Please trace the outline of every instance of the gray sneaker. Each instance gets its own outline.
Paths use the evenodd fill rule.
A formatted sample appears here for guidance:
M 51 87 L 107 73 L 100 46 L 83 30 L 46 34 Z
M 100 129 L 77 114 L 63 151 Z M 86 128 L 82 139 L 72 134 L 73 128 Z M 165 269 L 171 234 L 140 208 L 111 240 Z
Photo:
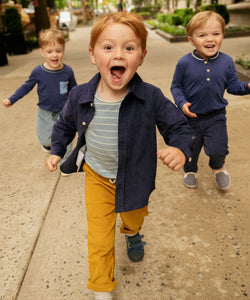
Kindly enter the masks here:
M 197 184 L 196 177 L 196 173 L 192 172 L 188 172 L 184 174 L 183 181 L 184 185 L 189 188 L 195 188 Z
M 225 170 L 215 172 L 214 174 L 216 183 L 217 183 L 217 185 L 220 189 L 225 190 L 229 188 L 231 184 L 231 180 L 230 175 L 226 169 L 223 169 Z

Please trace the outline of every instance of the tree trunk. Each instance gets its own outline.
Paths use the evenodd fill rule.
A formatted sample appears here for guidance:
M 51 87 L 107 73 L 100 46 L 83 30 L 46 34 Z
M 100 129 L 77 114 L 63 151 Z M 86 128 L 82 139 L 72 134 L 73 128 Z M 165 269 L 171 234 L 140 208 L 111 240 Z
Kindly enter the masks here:
M 85 4 L 85 0 L 83 0 L 81 1 L 82 5 L 82 10 L 83 24 L 86 24 L 88 21 L 87 10 Z
M 47 0 L 34 0 L 35 12 L 35 20 L 36 30 L 37 36 L 41 30 L 50 28 L 50 23 L 47 11 Z

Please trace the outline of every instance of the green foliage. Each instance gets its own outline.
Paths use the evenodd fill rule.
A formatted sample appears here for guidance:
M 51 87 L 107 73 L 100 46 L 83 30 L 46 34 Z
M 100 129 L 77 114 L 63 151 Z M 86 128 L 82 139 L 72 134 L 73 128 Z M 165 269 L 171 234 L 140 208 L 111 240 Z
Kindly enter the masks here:
M 208 11 L 206 10 L 214 11 L 221 15 L 225 20 L 225 23 L 228 24 L 230 19 L 230 16 L 228 11 L 226 5 L 213 4 L 209 4 L 211 5 L 202 6 L 202 11 Z
M 240 57 L 236 59 L 235 62 L 236 63 L 240 65 L 244 68 L 248 70 L 250 70 L 250 59 L 246 59 L 242 57 Z
M 241 31 L 248 31 L 250 30 L 250 26 L 230 26 L 226 28 L 226 32 L 230 32 Z
M 16 7 L 7 7 L 5 11 L 3 17 L 3 23 L 6 30 L 6 31 L 10 33 L 23 32 L 23 28 L 21 20 L 21 17 Z
M 170 24 L 171 25 L 181 25 L 182 23 L 182 19 L 179 15 L 175 14 L 168 14 L 166 17 L 166 23 Z
M 144 11 L 140 12 L 137 13 L 137 14 L 142 16 L 142 17 L 144 20 L 149 19 L 150 19 L 151 15 L 150 12 Z
M 182 18 L 183 18 L 188 15 L 192 15 L 194 14 L 192 9 L 190 8 L 186 8 L 184 9 L 177 9 L 174 11 L 175 12 L 173 13 L 178 15 Z
M 158 28 L 159 25 L 157 21 L 152 20 L 148 20 L 145 22 L 153 28 Z
M 167 18 L 167 14 L 159 13 L 157 15 L 157 21 L 161 23 L 166 23 Z
M 131 11 L 137 13 L 142 13 L 146 12 L 149 13 L 150 17 L 154 18 L 159 10 L 161 9 L 161 5 L 159 4 L 151 5 L 153 4 L 148 4 L 144 6 L 135 6 L 135 8 Z
M 192 14 L 184 16 L 182 24 L 185 28 L 186 27 L 188 23 L 193 16 L 195 14 Z
M 176 9 L 174 12 L 174 14 L 163 14 L 161 13 L 157 14 L 157 20 L 158 22 L 167 23 L 171 25 L 181 25 L 185 27 L 194 14 L 193 10 L 191 8 L 188 8 L 184 9 Z
M 60 9 L 65 9 L 63 8 L 67 7 L 67 0 L 55 0 L 56 6 L 56 7 Z
M 193 16 L 196 13 L 192 10 L 194 9 L 188 8 L 184 8 L 186 9 L 176 9 L 174 12 L 174 14 L 176 14 L 180 16 L 182 21 L 181 23 L 185 28 L 186 26 L 189 21 Z
M 177 26 L 170 25 L 168 24 L 163 24 L 165 25 L 160 28 L 163 31 L 172 35 L 178 36 L 181 35 L 186 35 L 186 31 L 185 28 Z
M 139 12 L 136 10 L 140 8 L 141 6 L 142 8 L 143 2 L 143 0 L 133 0 L 133 3 L 135 7 L 135 12 Z
M 31 36 L 29 40 L 28 39 L 27 44 L 30 49 L 34 49 L 39 48 L 39 44 L 38 37 L 34 35 L 32 36 Z

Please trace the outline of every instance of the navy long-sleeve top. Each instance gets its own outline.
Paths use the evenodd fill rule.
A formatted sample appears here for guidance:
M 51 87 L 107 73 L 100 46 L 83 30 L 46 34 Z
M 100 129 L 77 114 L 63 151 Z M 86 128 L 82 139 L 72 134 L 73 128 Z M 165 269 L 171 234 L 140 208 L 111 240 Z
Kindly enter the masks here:
M 250 93 L 247 82 L 243 82 L 239 80 L 234 64 L 233 59 L 229 56 L 221 52 L 219 52 L 213 57 L 207 60 L 199 56 L 194 50 L 193 52 L 185 55 L 178 61 L 171 86 L 171 92 L 177 105 L 181 110 L 185 103 L 190 102 L 191 104 L 190 111 L 198 114 L 205 113 L 225 108 L 229 102 L 224 97 L 225 89 L 229 93 L 237 95 L 245 95 Z
M 72 68 L 69 66 L 64 64 L 63 68 L 56 70 L 51 70 L 47 69 L 42 65 L 35 67 L 31 73 L 27 81 L 20 87 L 16 91 L 9 99 L 12 105 L 13 104 L 20 99 L 30 92 L 37 83 L 37 91 L 39 99 L 37 105 L 42 109 L 52 112 L 60 112 L 66 103 L 69 91 L 76 85 L 76 82 Z
M 130 89 L 121 104 L 119 112 L 118 123 L 118 169 L 116 179 L 116 184 L 115 207 L 116 212 L 128 211 L 141 208 L 147 205 L 149 196 L 155 187 L 155 180 L 157 160 L 156 127 L 157 126 L 167 145 L 179 148 L 184 152 L 188 159 L 191 154 L 191 147 L 194 138 L 192 130 L 183 114 L 169 99 L 165 98 L 160 89 L 143 81 L 136 73 L 130 84 Z M 74 139 L 76 132 L 78 132 L 78 139 L 76 147 L 66 161 L 62 164 L 61 169 L 64 173 L 69 173 L 77 171 L 77 157 L 79 157 L 79 150 L 86 145 L 85 132 L 93 117 L 95 112 L 94 97 L 97 86 L 100 79 L 99 73 L 87 83 L 74 87 L 69 94 L 69 98 L 54 127 L 52 134 L 52 139 L 51 154 L 57 155 L 63 157 L 65 153 L 67 145 Z

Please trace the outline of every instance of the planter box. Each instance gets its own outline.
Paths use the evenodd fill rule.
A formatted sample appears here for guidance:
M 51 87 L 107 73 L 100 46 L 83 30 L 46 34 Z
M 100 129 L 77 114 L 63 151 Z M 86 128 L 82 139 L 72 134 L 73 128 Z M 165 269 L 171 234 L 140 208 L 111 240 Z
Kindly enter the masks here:
M 236 70 L 238 74 L 239 79 L 242 81 L 250 81 L 250 69 L 246 69 L 244 68 L 240 65 L 236 63 L 235 64 Z

